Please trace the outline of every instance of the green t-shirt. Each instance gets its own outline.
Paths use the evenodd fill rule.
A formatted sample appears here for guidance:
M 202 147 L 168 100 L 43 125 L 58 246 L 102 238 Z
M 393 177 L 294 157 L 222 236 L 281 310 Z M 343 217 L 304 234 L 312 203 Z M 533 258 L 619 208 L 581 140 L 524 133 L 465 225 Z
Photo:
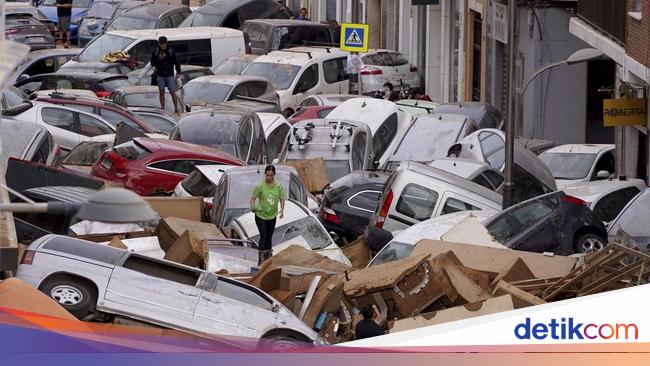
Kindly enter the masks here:
M 264 181 L 255 187 L 252 194 L 257 200 L 255 205 L 252 209 L 258 217 L 264 220 L 270 220 L 275 218 L 278 213 L 278 205 L 280 200 L 284 199 L 284 191 L 280 183 L 275 182 L 271 187 Z

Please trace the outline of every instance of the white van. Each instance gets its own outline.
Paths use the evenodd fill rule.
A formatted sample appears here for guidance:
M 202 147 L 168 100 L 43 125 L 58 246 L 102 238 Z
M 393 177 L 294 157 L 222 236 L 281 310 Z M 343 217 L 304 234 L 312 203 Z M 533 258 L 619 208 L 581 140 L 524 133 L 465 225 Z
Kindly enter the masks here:
M 150 61 L 151 54 L 158 44 L 158 38 L 162 36 L 167 37 L 170 47 L 176 51 L 178 60 L 182 64 L 198 65 L 212 67 L 228 57 L 247 51 L 243 32 L 234 29 L 214 27 L 197 27 L 191 28 L 156 29 L 120 31 L 109 31 L 91 41 L 79 55 L 65 65 L 79 62 L 100 61 L 106 54 L 116 51 L 128 52 L 131 57 L 138 62 L 140 67 Z

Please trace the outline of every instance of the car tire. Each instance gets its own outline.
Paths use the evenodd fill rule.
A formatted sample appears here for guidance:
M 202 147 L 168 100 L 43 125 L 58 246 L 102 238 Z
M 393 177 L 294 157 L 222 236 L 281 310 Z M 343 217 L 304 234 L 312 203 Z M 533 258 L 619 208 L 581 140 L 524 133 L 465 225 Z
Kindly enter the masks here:
M 291 116 L 295 113 L 292 108 L 288 108 L 283 111 L 283 115 L 285 118 L 289 118 Z
M 301 342 L 295 338 L 287 335 L 276 334 L 264 338 L 260 340 L 259 347 L 266 351 L 276 352 L 281 353 L 285 353 L 296 352 L 305 349 L 308 344 Z
M 575 253 L 581 253 L 585 254 L 599 251 L 604 248 L 606 244 L 597 234 L 588 233 L 580 236 L 576 241 L 574 247 Z
M 79 319 L 83 319 L 89 315 L 95 313 L 97 298 L 97 291 L 89 282 L 81 279 L 70 276 L 60 276 L 46 280 L 39 289 L 42 292 L 55 301 L 65 309 Z

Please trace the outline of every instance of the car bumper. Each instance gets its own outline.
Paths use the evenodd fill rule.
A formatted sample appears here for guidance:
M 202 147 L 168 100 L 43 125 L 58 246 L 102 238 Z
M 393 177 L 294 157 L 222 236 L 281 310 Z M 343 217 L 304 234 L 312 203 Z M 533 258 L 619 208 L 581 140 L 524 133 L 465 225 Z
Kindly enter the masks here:
M 364 231 L 350 229 L 343 227 L 340 225 L 335 224 L 322 220 L 320 220 L 322 224 L 328 232 L 332 231 L 336 233 L 340 237 L 344 237 L 349 240 L 353 240 L 357 238 Z
M 363 236 L 364 241 L 370 248 L 373 252 L 377 252 L 383 248 L 386 244 L 392 240 L 393 236 L 391 232 L 378 228 L 373 225 L 368 225 L 364 231 Z

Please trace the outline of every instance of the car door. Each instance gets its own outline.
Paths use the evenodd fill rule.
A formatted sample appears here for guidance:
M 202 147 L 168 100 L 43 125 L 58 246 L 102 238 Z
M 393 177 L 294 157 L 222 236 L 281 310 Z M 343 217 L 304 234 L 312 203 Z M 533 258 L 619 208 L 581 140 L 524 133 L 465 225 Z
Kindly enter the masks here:
M 348 92 L 347 88 L 349 76 L 347 72 L 347 57 L 339 57 L 334 59 L 323 61 L 323 76 L 324 84 L 323 88 L 325 93 L 343 94 Z
M 100 135 L 109 134 L 115 133 L 115 129 L 107 122 L 101 119 L 94 115 L 81 112 L 78 112 L 78 117 L 77 117 L 79 125 L 79 134 L 88 137 L 92 137 Z
M 320 72 L 319 64 L 315 63 L 305 68 L 297 80 L 294 89 L 292 93 L 294 102 L 290 104 L 293 106 L 298 104 L 300 100 L 301 101 L 308 96 L 312 94 L 321 94 L 322 92 L 319 88 Z
M 257 338 L 261 336 L 263 331 L 271 327 L 276 321 L 278 314 L 272 311 L 273 307 L 273 302 L 256 289 L 245 287 L 235 281 L 220 277 L 213 274 L 204 273 L 199 282 L 202 291 L 194 315 L 195 329 L 211 333 Z
M 172 22 L 170 16 L 165 16 L 159 20 L 157 27 L 159 29 L 173 28 Z
M 197 306 L 201 290 L 195 286 L 201 272 L 159 261 L 135 254 L 130 254 L 121 266 L 116 266 L 112 273 L 107 286 L 102 307 L 110 311 L 122 313 L 146 320 L 151 319 L 159 323 L 167 323 L 191 329 L 193 325 L 194 312 Z
M 548 200 L 536 200 L 514 210 L 509 214 L 517 228 L 516 232 L 506 244 L 513 249 L 534 252 L 556 252 L 559 248 L 560 241 L 557 234 L 562 230 L 555 225 L 562 223 L 562 218 L 555 215 L 554 211 L 557 206 Z
M 67 152 L 76 146 L 81 142 L 81 137 L 78 132 L 79 131 L 78 122 L 76 118 L 76 113 L 70 110 L 53 106 L 51 107 L 42 107 L 38 113 L 38 123 L 44 125 L 52 135 L 57 143 L 61 146 L 61 149 Z
M 473 210 L 482 210 L 475 201 L 454 192 L 448 191 L 443 194 L 442 203 L 438 209 L 436 216 L 439 216 L 456 212 L 466 211 Z

